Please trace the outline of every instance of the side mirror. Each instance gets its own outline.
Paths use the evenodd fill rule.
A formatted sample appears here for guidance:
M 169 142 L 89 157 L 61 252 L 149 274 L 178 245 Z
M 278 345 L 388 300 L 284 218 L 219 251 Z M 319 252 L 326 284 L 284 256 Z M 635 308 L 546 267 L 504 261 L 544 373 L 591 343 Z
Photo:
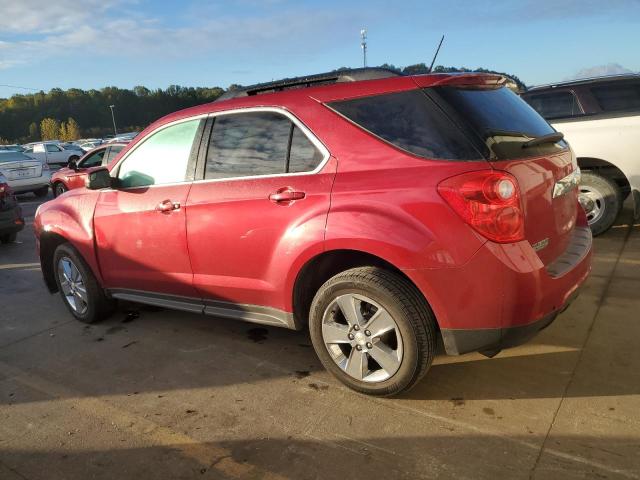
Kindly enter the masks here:
M 67 167 L 75 171 L 78 171 L 78 167 L 77 163 L 75 159 L 70 159 L 68 162 Z
M 98 168 L 98 169 L 91 171 L 88 175 L 86 182 L 86 188 L 93 190 L 97 190 L 107 188 L 111 188 L 113 184 L 113 179 L 110 175 L 108 168 Z

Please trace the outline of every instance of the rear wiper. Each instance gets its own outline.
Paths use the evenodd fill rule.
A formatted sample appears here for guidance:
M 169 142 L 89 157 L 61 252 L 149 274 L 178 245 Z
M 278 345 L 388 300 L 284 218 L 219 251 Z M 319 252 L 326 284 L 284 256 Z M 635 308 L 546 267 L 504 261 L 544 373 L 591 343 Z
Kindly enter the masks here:
M 522 148 L 527 148 L 539 145 L 550 143 L 556 143 L 560 141 L 564 138 L 563 134 L 559 132 L 554 132 L 534 138 L 522 144 Z

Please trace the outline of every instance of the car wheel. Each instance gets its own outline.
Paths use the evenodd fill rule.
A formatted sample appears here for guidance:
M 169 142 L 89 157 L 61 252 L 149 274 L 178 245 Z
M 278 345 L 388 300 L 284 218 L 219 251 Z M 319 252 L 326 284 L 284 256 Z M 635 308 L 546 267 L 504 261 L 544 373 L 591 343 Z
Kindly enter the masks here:
M 50 187 L 46 186 L 32 192 L 36 195 L 36 197 L 40 198 L 44 197 L 48 194 L 49 188 Z
M 616 183 L 609 179 L 600 175 L 590 172 L 583 172 L 581 178 L 581 182 L 579 186 L 579 200 L 586 213 L 588 222 L 594 236 L 606 232 L 613 224 L 622 206 L 622 195 L 620 190 Z
M 63 301 L 74 317 L 83 323 L 93 323 L 104 318 L 113 312 L 115 305 L 115 301 L 107 298 L 88 265 L 70 244 L 66 243 L 58 246 L 54 253 L 53 259 L 56 282 Z
M 311 306 L 309 322 L 310 334 L 314 348 L 324 366 L 345 385 L 362 393 L 380 396 L 391 396 L 407 390 L 416 384 L 430 367 L 436 348 L 436 322 L 429 306 L 418 290 L 409 282 L 398 274 L 376 267 L 360 267 L 345 271 L 331 278 L 317 292 Z
M 17 237 L 17 233 L 13 232 L 15 233 L 5 234 L 1 236 L 0 237 L 0 243 L 5 244 L 12 243 L 16 241 Z
M 53 193 L 56 198 L 64 193 L 68 190 L 65 185 L 61 182 L 56 182 L 53 187 Z

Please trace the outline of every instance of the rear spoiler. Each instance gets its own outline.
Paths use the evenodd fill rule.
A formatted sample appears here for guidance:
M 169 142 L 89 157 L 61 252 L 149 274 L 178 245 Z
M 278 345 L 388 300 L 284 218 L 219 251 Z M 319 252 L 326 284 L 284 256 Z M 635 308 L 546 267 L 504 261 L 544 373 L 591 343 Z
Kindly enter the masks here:
M 419 87 L 425 87 L 452 86 L 464 88 L 491 89 L 496 89 L 506 85 L 509 79 L 501 75 L 478 73 L 464 73 L 462 74 L 455 74 L 449 75 L 443 78 L 439 75 L 420 75 L 411 77 Z

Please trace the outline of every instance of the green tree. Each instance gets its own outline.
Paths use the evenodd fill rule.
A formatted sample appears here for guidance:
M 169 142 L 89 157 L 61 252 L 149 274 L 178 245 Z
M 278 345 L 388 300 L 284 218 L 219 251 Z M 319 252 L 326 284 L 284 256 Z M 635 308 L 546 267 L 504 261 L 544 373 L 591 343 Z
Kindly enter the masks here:
M 41 121 L 40 128 L 41 136 L 42 140 L 50 140 L 57 139 L 60 129 L 58 120 L 51 118 L 45 118 Z

